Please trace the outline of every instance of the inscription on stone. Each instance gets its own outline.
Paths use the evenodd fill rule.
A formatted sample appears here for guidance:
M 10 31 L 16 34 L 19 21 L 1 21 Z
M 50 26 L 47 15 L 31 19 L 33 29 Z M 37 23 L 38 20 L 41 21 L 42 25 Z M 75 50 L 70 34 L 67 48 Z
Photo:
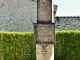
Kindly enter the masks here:
M 35 42 L 38 43 L 54 43 L 55 34 L 53 33 L 55 33 L 54 30 L 55 26 L 54 28 L 54 24 L 35 24 L 34 27 L 35 25 L 34 29 L 35 27 L 35 33 L 36 31 L 35 38 Z

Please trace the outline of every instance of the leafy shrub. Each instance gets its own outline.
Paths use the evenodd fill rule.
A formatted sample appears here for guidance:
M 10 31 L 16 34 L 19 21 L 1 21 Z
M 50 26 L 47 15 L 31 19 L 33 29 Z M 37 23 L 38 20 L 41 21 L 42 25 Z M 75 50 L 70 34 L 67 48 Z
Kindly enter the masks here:
M 57 31 L 56 34 L 56 40 L 55 51 L 54 49 L 55 53 L 55 60 L 80 60 L 80 31 Z
M 36 53 L 35 44 L 33 42 L 33 33 L 31 32 L 0 32 L 0 60 L 36 60 L 36 54 L 35 51 Z M 55 53 L 54 51 L 55 55 L 55 60 L 80 60 L 80 31 L 57 31 L 56 34 L 56 40 L 55 51 L 54 49 Z
M 19 32 L 0 32 L 0 60 L 35 60 L 35 44 L 33 42 L 33 33 L 23 32 L 25 33 Z

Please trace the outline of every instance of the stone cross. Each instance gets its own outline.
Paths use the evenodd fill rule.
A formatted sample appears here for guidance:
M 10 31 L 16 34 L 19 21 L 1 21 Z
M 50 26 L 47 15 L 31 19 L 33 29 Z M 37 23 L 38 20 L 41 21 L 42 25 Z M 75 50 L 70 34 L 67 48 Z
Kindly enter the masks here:
M 52 0 L 37 0 L 37 23 L 34 23 L 34 41 L 36 44 L 36 60 L 54 60 L 54 51 L 55 37 L 55 23 L 52 23 L 52 11 L 53 13 L 52 8 Z

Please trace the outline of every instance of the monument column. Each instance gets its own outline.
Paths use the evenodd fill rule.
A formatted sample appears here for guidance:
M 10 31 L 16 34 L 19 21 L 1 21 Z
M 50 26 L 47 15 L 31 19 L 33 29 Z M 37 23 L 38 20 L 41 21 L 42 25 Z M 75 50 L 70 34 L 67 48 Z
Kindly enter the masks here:
M 38 23 L 42 22 L 47 23 L 45 22 L 50 23 L 52 22 L 52 0 L 37 0 L 37 21 Z
M 52 0 L 37 0 L 37 23 L 34 23 L 34 41 L 36 45 L 36 60 L 54 60 L 54 51 L 55 37 L 55 23 L 52 23 Z

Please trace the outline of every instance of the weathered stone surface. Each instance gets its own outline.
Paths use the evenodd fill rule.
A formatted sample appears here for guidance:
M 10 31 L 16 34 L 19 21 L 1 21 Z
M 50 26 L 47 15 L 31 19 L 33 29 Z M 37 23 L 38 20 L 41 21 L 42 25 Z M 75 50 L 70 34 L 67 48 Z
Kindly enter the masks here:
M 54 60 L 54 49 L 53 51 L 54 45 L 48 45 L 44 44 L 38 45 L 37 43 L 36 48 L 36 53 L 37 57 L 36 55 L 37 59 L 35 60 Z
M 52 24 L 52 0 L 37 0 L 37 17 L 38 15 L 37 20 L 38 21 L 35 25 L 34 23 L 34 33 L 35 37 L 34 35 L 35 39 L 34 37 L 36 44 L 36 60 L 50 60 L 50 59 L 52 55 L 52 51 L 53 45 L 50 45 L 54 43 L 54 41 L 55 37 L 54 39 L 55 33 L 55 24 Z M 47 23 L 46 24 L 46 22 L 47 22 Z
M 55 25 L 55 29 L 58 30 L 80 30 L 80 21 L 79 17 L 55 17 L 56 22 Z
M 37 8 L 38 12 L 37 10 L 38 21 L 52 21 L 52 0 L 37 0 L 37 6 L 38 6 Z
M 55 24 L 51 23 L 53 24 L 34 24 L 34 30 L 35 34 L 34 32 L 35 38 L 35 43 L 44 43 L 51 44 L 55 43 Z
M 31 19 L 35 22 L 36 22 L 37 16 L 36 11 L 37 13 L 37 2 L 36 1 L 38 0 L 0 0 L 0 30 L 9 31 L 33 31 L 33 25 L 30 19 Z

